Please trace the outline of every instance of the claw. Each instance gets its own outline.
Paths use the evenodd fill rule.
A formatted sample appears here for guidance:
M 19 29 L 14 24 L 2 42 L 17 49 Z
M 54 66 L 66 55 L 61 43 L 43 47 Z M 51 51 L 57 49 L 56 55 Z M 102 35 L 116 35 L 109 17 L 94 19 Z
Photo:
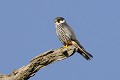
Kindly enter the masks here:
M 66 45 L 61 48 L 65 49 L 63 48 L 68 48 L 68 45 Z
M 68 45 L 64 45 L 66 46 L 63 46 L 63 48 L 68 48 Z

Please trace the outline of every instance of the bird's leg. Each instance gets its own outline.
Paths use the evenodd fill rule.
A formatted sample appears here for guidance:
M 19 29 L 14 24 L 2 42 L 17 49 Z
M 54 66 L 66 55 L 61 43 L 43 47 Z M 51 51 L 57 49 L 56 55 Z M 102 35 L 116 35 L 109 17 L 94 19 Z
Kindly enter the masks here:
M 63 48 L 68 48 L 68 45 L 64 45 L 66 46 L 63 46 Z
M 68 46 L 72 45 L 72 42 L 68 40 L 67 43 L 61 48 L 68 48 Z
M 63 46 L 62 45 L 61 49 L 68 48 L 68 45 L 67 44 Z

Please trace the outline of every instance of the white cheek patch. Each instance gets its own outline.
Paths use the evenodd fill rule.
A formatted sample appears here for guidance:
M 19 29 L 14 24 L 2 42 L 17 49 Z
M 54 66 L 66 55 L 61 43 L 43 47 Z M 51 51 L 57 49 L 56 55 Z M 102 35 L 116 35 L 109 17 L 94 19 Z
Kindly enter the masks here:
M 60 23 L 64 23 L 65 21 L 66 20 L 62 20 L 61 22 L 60 20 Z
M 65 20 L 63 20 L 59 22 L 54 23 L 57 25 L 62 24 L 60 23 L 65 23 Z

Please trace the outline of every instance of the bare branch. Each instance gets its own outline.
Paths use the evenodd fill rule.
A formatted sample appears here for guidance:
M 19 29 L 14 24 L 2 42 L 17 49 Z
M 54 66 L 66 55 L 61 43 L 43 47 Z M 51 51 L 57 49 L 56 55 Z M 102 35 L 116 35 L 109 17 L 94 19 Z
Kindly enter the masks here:
M 71 56 L 76 52 L 76 48 L 74 46 L 70 46 L 67 48 L 61 48 L 54 50 L 50 50 L 39 55 L 32 59 L 29 64 L 18 69 L 14 71 L 10 74 L 6 75 L 2 75 L 1 73 L 0 77 L 0 80 L 27 80 L 31 77 L 35 75 L 35 73 L 41 69 L 42 68 L 54 62 L 62 60 L 67 58 Z

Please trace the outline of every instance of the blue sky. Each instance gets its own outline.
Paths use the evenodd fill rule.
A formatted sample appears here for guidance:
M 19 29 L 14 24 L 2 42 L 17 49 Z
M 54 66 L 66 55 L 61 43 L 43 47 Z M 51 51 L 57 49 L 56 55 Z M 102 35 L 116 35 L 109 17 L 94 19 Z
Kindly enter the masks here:
M 83 57 L 76 53 L 68 59 L 54 63 L 42 69 L 38 72 L 37 72 L 35 76 L 29 79 L 30 80 L 41 80 L 39 79 L 46 80 L 120 80 L 120 69 L 119 71 L 120 65 L 120 57 L 119 59 L 120 53 L 120 5 L 120 1 L 118 0 L 70 0 L 34 0 L 0 0 L 0 55 L 1 53 L 0 60 L 1 65 L 0 68 L 0 73 L 7 74 L 11 73 L 12 70 L 17 69 L 23 66 L 28 64 L 30 60 L 31 59 L 39 54 L 48 50 L 52 48 L 55 49 L 61 47 L 62 45 L 58 39 L 55 32 L 54 22 L 54 18 L 58 16 L 61 16 L 65 18 L 67 22 L 73 29 L 80 42 L 88 52 L 89 52 L 95 57 L 90 61 L 86 61 Z

